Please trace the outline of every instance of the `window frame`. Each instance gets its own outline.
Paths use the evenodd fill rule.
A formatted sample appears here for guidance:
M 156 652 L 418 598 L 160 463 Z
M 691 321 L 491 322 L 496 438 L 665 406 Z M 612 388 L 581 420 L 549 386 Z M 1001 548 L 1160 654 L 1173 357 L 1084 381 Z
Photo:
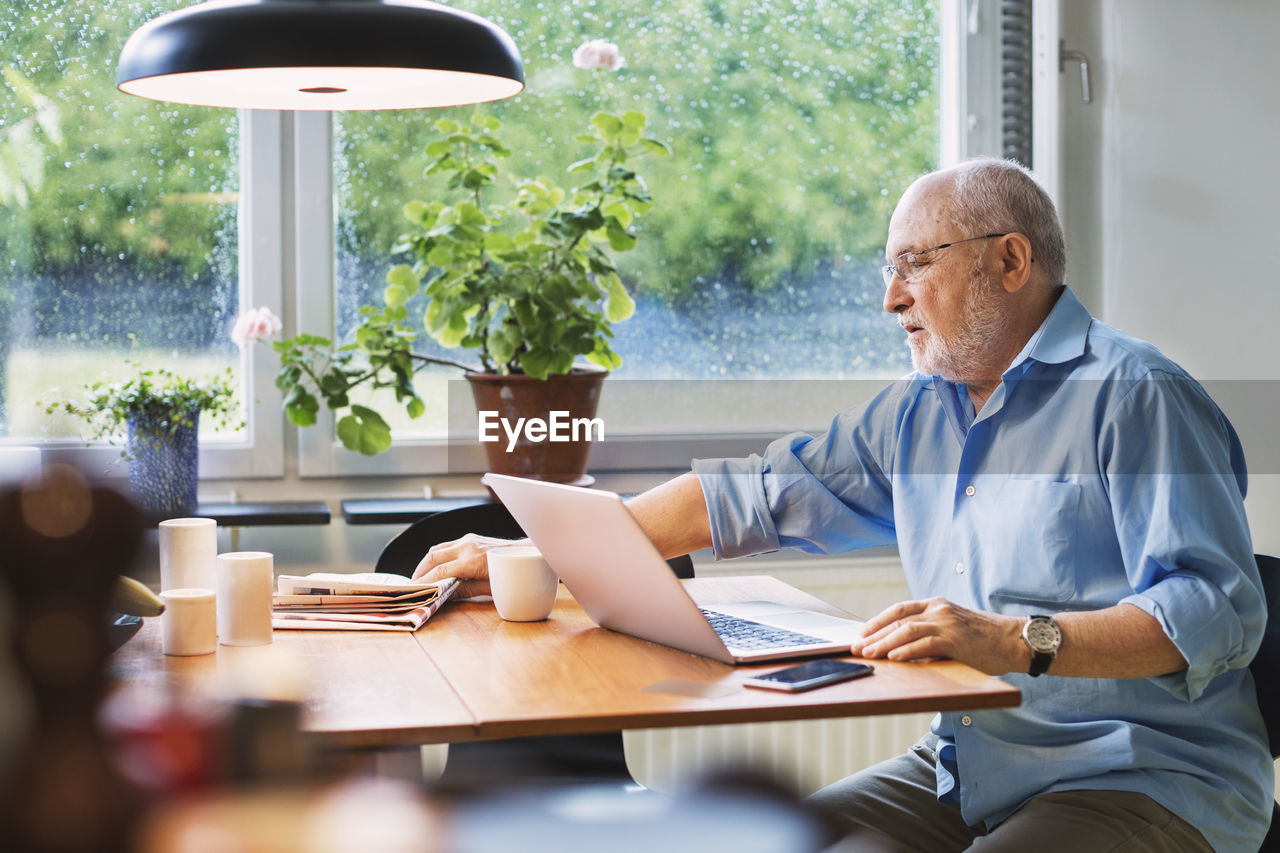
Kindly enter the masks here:
M 286 234 L 283 202 L 285 195 L 283 162 L 285 114 L 277 111 L 239 110 L 240 189 L 238 211 L 238 280 L 239 310 L 265 305 L 278 315 L 283 315 L 284 250 Z M 271 414 L 280 411 L 282 396 L 274 384 L 273 358 L 267 345 L 245 347 L 240 354 L 239 375 L 244 378 L 246 421 L 243 439 L 201 438 L 199 448 L 201 480 L 278 478 L 284 475 L 284 416 Z M 127 477 L 127 466 L 121 463 L 121 449 L 102 440 L 86 445 L 75 438 L 38 441 L 45 462 L 65 462 L 91 472 L 107 472 L 108 476 Z M 18 438 L 3 441 L 10 445 L 33 444 L 29 440 Z
M 999 0 L 943 0 L 941 6 L 940 165 L 946 166 L 978 153 L 1000 153 L 999 103 Z M 332 125 L 329 113 L 296 113 L 291 156 L 295 165 L 295 202 L 296 292 L 299 328 L 331 336 L 334 330 L 335 211 L 333 198 Z M 486 470 L 480 445 L 450 448 L 446 438 L 397 439 L 389 449 L 371 458 L 345 449 L 336 438 L 334 414 L 325 408 L 318 414 L 316 425 L 298 430 L 299 476 L 305 478 L 410 475 L 476 474 Z M 592 472 L 649 471 L 681 469 L 700 456 L 744 455 L 757 451 L 779 434 L 775 432 L 716 433 L 704 431 L 654 435 L 611 432 L 607 441 L 594 448 L 589 462 Z M 315 281 L 329 282 L 327 300 L 315 299 Z M 796 424 L 797 428 L 823 428 L 826 424 Z
M 331 113 L 240 110 L 241 185 L 239 219 L 239 302 L 241 310 L 264 304 L 284 320 L 283 336 L 305 331 L 331 334 L 334 327 L 334 211 Z M 241 441 L 201 440 L 200 454 L 202 480 L 287 478 L 286 450 L 297 449 L 297 477 L 307 478 L 480 473 L 485 467 L 480 446 L 450 451 L 445 439 L 398 439 L 389 450 L 372 458 L 348 451 L 335 439 L 333 413 L 322 409 L 315 427 L 290 428 L 281 409 L 282 395 L 273 383 L 277 360 L 266 343 L 245 348 L 241 355 L 240 374 L 246 378 L 246 436 Z M 979 153 L 999 153 L 998 0 L 943 0 L 941 5 L 940 164 L 945 166 Z M 593 472 L 673 470 L 686 467 L 692 457 L 755 452 L 778 433 L 681 432 L 635 435 L 613 434 L 592 453 Z M 1059 29 L 1059 0 L 1034 0 L 1036 51 L 1036 160 L 1053 196 L 1057 198 L 1057 36 Z M 119 460 L 119 448 L 67 439 L 38 442 L 48 459 L 68 461 L 94 471 L 106 470 Z M 123 477 L 126 466 L 118 465 L 111 473 Z M 4 444 L 28 444 L 32 441 L 5 439 Z M 296 428 L 296 441 L 285 439 Z

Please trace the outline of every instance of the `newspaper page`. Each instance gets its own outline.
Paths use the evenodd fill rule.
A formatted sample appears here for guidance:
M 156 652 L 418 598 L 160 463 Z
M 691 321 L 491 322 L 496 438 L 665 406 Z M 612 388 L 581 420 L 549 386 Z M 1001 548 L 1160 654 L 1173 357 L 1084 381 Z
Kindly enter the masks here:
M 277 580 L 277 591 L 273 596 L 273 627 L 278 629 L 415 631 L 422 627 L 456 591 L 458 583 L 453 577 L 430 583 L 413 582 L 400 575 L 381 573 L 350 574 L 314 573 L 306 576 L 281 575 Z

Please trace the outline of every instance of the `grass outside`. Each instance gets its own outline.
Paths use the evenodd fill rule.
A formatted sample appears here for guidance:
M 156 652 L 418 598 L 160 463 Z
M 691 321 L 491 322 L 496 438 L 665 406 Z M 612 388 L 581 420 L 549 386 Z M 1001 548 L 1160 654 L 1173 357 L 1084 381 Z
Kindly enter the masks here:
M 139 369 L 126 362 L 133 362 L 145 368 L 164 368 L 181 375 L 199 378 L 215 375 L 229 367 L 236 368 L 238 361 L 223 356 L 175 354 L 161 351 L 105 349 L 42 348 L 10 351 L 4 384 L 10 438 L 39 440 L 84 438 L 88 433 L 82 420 L 62 413 L 44 414 L 47 403 L 68 398 L 83 398 L 83 385 L 101 380 L 109 382 L 127 379 Z M 232 431 L 219 432 L 210 424 L 202 424 L 201 435 L 232 437 Z

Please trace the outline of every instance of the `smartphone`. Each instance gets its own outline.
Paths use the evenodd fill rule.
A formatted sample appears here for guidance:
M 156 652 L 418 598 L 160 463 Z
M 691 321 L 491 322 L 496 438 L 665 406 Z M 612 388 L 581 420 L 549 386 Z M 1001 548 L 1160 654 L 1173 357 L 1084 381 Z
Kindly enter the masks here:
M 746 678 L 743 682 L 745 686 L 793 692 L 804 691 L 831 684 L 867 676 L 873 674 L 873 666 L 828 659 L 821 659 Z

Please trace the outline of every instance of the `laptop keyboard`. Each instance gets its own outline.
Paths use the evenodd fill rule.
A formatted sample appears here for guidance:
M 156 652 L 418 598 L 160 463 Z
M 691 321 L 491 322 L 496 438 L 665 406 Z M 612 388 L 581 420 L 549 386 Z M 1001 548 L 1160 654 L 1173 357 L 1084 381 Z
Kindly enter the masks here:
M 702 613 L 725 644 L 729 647 L 750 650 L 822 644 L 828 641 L 813 636 L 775 627 L 713 611 L 702 609 Z

